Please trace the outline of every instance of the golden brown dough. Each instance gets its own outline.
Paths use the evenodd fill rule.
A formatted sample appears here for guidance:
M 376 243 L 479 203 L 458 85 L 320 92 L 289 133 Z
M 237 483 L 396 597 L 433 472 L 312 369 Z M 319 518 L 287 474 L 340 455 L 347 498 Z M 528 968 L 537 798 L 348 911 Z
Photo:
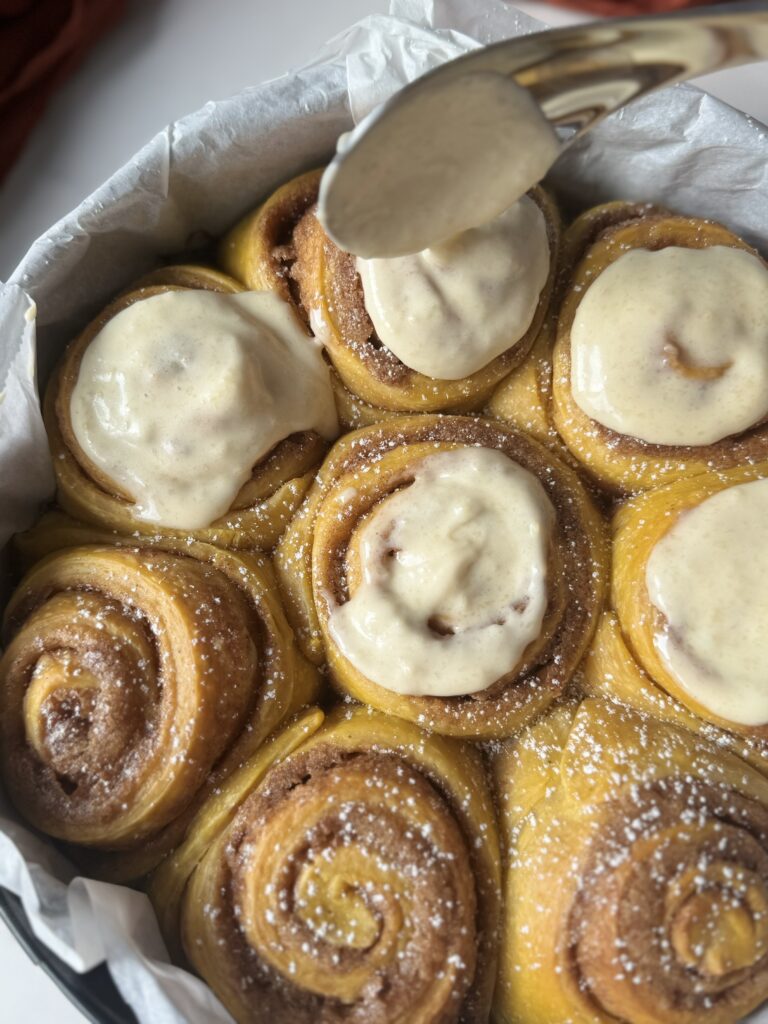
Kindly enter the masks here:
M 365 710 L 338 709 L 324 720 L 321 711 L 310 711 L 279 733 L 200 815 L 190 831 L 190 841 L 158 871 L 150 889 L 173 945 L 181 905 L 181 935 L 187 956 L 239 1022 L 390 1021 L 486 1022 L 495 978 L 500 870 L 494 811 L 479 754 L 464 744 L 426 734 L 415 726 Z
M 747 726 L 721 718 L 705 707 L 675 679 L 660 656 L 654 641 L 655 634 L 663 625 L 661 613 L 652 605 L 646 586 L 646 565 L 656 543 L 690 510 L 724 489 L 768 476 L 768 463 L 731 468 L 721 473 L 708 473 L 681 479 L 664 487 L 646 492 L 621 504 L 614 515 L 610 599 L 599 623 L 583 667 L 583 681 L 588 693 L 608 696 L 700 733 L 717 737 L 717 742 L 733 749 L 763 772 L 768 771 L 768 725 Z
M 507 745 L 494 763 L 502 810 L 502 834 L 507 846 L 504 919 L 499 980 L 495 1000 L 495 1018 L 508 1024 L 615 1024 L 734 1024 L 768 997 L 768 781 L 733 754 L 718 749 L 688 732 L 607 702 L 591 700 L 559 707 Z
M 141 876 L 157 864 L 182 838 L 198 804 L 252 753 L 285 716 L 315 697 L 317 674 L 299 655 L 276 595 L 270 567 L 263 559 L 194 543 L 176 551 L 97 545 L 69 547 L 40 561 L 20 583 L 5 616 L 5 654 L 0 664 L 0 762 L 6 789 L 21 813 L 44 833 L 88 849 L 72 850 L 91 872 L 117 881 Z

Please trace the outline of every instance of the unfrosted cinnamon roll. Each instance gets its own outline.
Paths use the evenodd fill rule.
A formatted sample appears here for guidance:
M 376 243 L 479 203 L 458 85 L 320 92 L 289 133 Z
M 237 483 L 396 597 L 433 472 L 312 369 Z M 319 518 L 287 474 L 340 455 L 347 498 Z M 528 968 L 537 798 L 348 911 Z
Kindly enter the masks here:
M 232 230 L 221 246 L 220 259 L 227 271 L 250 287 L 272 287 L 293 299 L 306 322 L 323 343 L 341 382 L 335 387 L 343 423 L 350 428 L 384 419 L 381 410 L 400 412 L 480 409 L 498 382 L 526 357 L 542 324 L 550 299 L 557 260 L 559 217 L 550 197 L 538 187 L 495 220 L 457 236 L 444 244 L 414 255 L 385 260 L 357 260 L 330 241 L 317 218 L 314 204 L 321 174 L 316 171 L 290 181 Z
M 613 1024 L 735 1024 L 768 997 L 768 781 L 738 758 L 683 730 L 606 702 L 591 700 L 557 708 L 505 746 L 495 763 L 507 860 L 504 885 L 505 909 L 494 1018 L 524 1024 Z
M 185 954 L 239 1022 L 367 1021 L 487 1021 L 494 982 L 499 906 L 499 853 L 494 811 L 479 754 L 464 744 L 429 735 L 410 724 L 359 709 L 338 709 L 324 720 L 321 711 L 310 711 L 279 734 L 201 812 L 186 843 L 158 872 L 150 889 L 173 946 L 179 925 Z
M 338 430 L 330 383 L 319 355 L 304 335 L 288 305 L 270 294 L 246 293 L 234 280 L 208 268 L 170 267 L 145 277 L 106 308 L 68 348 L 47 392 L 45 412 L 61 507 L 75 518 L 122 533 L 140 536 L 188 536 L 232 548 L 266 549 L 272 546 L 309 485 L 313 468 Z
M 333 680 L 342 691 L 366 703 L 441 733 L 482 738 L 508 735 L 563 693 L 589 642 L 605 592 L 605 546 L 601 518 L 574 473 L 531 439 L 493 421 L 467 417 L 415 416 L 396 419 L 347 435 L 332 449 L 302 507 L 276 550 L 276 564 L 288 611 L 306 654 L 317 663 L 327 659 Z
M 248 757 L 283 719 L 314 696 L 318 677 L 297 651 L 279 603 L 268 564 L 262 559 L 194 542 L 170 551 L 92 545 L 69 547 L 42 560 L 23 579 L 6 610 L 4 652 L 0 667 L 0 762 L 7 791 L 22 815 L 40 830 L 76 846 L 72 855 L 100 877 L 123 880 L 145 875 L 183 838 L 188 822 L 202 800 Z
M 768 608 L 768 462 L 685 478 L 621 504 L 613 520 L 613 562 L 610 603 L 602 618 L 584 666 L 584 679 L 590 691 L 611 695 L 698 730 L 714 724 L 744 738 L 744 742 L 728 741 L 764 771 L 768 766 L 768 707 L 765 688 L 767 652 L 764 629 Z

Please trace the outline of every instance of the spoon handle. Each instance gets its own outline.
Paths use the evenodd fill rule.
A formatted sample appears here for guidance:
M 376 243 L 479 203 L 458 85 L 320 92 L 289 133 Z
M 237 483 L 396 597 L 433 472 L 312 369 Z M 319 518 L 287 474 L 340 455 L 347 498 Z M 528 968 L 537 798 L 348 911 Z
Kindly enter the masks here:
M 551 30 L 500 42 L 471 53 L 441 68 L 436 74 L 488 70 L 510 75 L 533 94 L 548 120 L 555 125 L 574 127 L 579 135 L 610 112 L 660 86 L 673 84 L 708 72 L 768 58 L 768 0 L 750 0 L 663 15 L 616 19 Z

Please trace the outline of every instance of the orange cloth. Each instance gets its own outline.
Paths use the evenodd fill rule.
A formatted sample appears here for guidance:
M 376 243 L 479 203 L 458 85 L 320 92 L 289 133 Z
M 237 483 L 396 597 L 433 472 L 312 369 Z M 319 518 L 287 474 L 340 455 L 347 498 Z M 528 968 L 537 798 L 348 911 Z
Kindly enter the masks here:
M 549 0 L 556 5 L 579 9 L 601 16 L 625 16 L 660 13 L 711 2 L 713 0 Z
M 95 40 L 121 16 L 126 0 L 0 0 L 0 180 L 9 169 L 56 87 L 77 65 Z

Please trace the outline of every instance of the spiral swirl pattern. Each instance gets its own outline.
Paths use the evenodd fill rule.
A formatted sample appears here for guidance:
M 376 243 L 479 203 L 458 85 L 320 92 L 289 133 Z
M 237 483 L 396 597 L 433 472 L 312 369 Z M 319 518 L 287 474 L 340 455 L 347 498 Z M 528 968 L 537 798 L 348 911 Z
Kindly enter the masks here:
M 579 707 L 560 708 L 507 747 L 495 764 L 510 845 L 501 972 L 497 998 L 499 1017 L 516 1007 L 514 1018 L 524 1024 L 556 1020 L 609 1022 L 617 1019 L 640 1024 L 731 1024 L 768 997 L 768 781 L 734 755 L 720 751 L 688 732 L 601 701 L 588 700 Z
M 731 790 L 683 780 L 664 780 L 609 808 L 606 827 L 594 849 L 585 884 L 573 914 L 574 953 L 578 969 L 602 1007 L 610 1013 L 633 1020 L 652 1013 L 657 1020 L 732 1020 L 741 1006 L 760 1003 L 768 990 L 768 809 Z M 649 823 L 627 850 L 627 819 Z
M 23 815 L 44 832 L 70 842 L 109 851 L 120 864 L 119 877 L 142 875 L 182 838 L 188 817 L 197 802 L 243 761 L 286 714 L 312 694 L 315 675 L 294 650 L 292 636 L 257 560 L 194 543 L 186 554 L 102 546 L 73 547 L 45 558 L 25 577 L 8 607 L 5 626 L 7 649 L 0 665 L 0 717 L 3 774 L 9 793 Z M 111 874 L 98 857 L 88 865 L 99 874 Z
M 431 1021 L 486 1020 L 493 981 L 493 948 L 498 895 L 498 850 L 492 807 L 478 758 L 464 745 L 428 736 L 414 727 L 359 710 L 334 714 L 311 738 L 270 768 L 243 799 L 231 821 L 205 855 L 190 880 L 183 902 L 182 935 L 187 955 L 238 1020 L 246 1021 Z

